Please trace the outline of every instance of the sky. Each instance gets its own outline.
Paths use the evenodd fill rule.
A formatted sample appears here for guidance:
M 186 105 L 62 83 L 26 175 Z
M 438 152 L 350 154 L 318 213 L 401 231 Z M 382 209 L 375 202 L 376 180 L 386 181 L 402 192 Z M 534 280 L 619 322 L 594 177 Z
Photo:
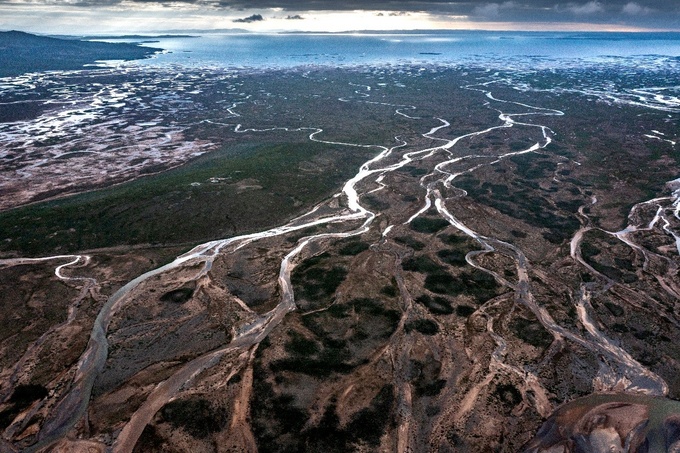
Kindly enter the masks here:
M 323 32 L 340 32 L 370 30 L 459 29 L 551 31 L 680 31 L 680 0 L 504 0 L 500 1 L 470 0 L 447 1 L 439 0 L 177 0 L 0 0 L 0 30 L 17 30 L 48 34 L 99 34 L 148 33 L 239 29 L 257 32 L 300 31 Z

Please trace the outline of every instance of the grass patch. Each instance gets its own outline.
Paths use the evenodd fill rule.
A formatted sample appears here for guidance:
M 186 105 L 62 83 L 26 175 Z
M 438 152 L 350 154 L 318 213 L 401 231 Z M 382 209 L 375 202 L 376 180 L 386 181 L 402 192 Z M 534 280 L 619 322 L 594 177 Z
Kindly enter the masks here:
M 254 369 L 253 395 L 251 401 L 251 413 L 253 433 L 261 451 L 280 451 L 286 447 L 293 451 L 297 451 L 294 447 L 294 443 L 298 442 L 298 436 L 292 439 L 288 439 L 282 436 L 289 433 L 299 434 L 309 417 L 307 413 L 294 405 L 294 397 L 288 394 L 275 394 L 272 385 L 264 379 L 268 372 L 263 369 L 257 360 Z
M 209 435 L 220 431 L 225 427 L 228 420 L 228 415 L 224 409 L 218 409 L 213 407 L 208 400 L 200 398 L 193 398 L 186 400 L 179 400 L 173 401 L 167 404 L 161 409 L 160 413 L 163 420 L 170 423 L 175 428 L 182 428 L 193 437 L 201 439 L 208 437 Z
M 456 246 L 460 247 L 469 244 L 471 249 L 475 242 L 468 237 L 457 234 L 442 234 L 437 237 L 441 241 L 445 244 L 451 246 Z
M 366 206 L 369 210 L 374 211 L 384 211 L 390 208 L 390 204 L 387 202 L 379 198 L 372 195 L 368 195 L 361 197 L 362 204 Z
M 434 297 L 434 298 L 426 294 L 416 297 L 415 301 L 425 306 L 431 313 L 436 314 L 450 314 L 454 312 L 452 305 L 445 299 L 438 296 Z
M 516 318 L 509 325 L 510 330 L 519 338 L 525 342 L 533 346 L 543 348 L 548 347 L 552 342 L 553 338 L 543 327 L 537 320 L 530 320 L 523 318 Z
M 424 335 L 434 335 L 439 332 L 439 328 L 436 323 L 430 320 L 421 319 L 407 322 L 404 327 L 406 332 L 410 332 L 414 330 L 419 332 Z
M 380 440 L 390 423 L 394 402 L 394 392 L 391 385 L 386 385 L 380 390 L 367 407 L 354 414 L 345 428 L 341 428 L 340 421 L 335 403 L 331 403 L 325 409 L 323 415 L 317 424 L 303 431 L 295 436 L 298 444 L 295 448 L 290 448 L 282 451 L 303 451 L 333 453 L 362 450 L 368 448 L 373 452 L 380 444 Z
M 309 259 L 294 269 L 291 278 L 295 290 L 299 297 L 314 303 L 315 306 L 321 304 L 328 304 L 332 296 L 343 281 L 347 275 L 347 270 L 338 264 L 331 267 L 326 267 L 326 261 L 331 257 L 326 253 L 323 254 Z
M 425 279 L 424 287 L 430 291 L 439 294 L 443 294 L 451 296 L 456 296 L 465 294 L 475 297 L 478 303 L 482 303 L 498 294 L 500 287 L 492 276 L 480 270 L 474 269 L 474 270 L 462 273 L 457 278 L 446 272 L 441 271 L 428 274 Z
M 506 407 L 508 411 L 512 410 L 515 407 L 522 402 L 522 396 L 520 391 L 513 385 L 508 383 L 508 384 L 497 385 L 494 394 L 497 399 Z
M 0 428 L 4 429 L 9 426 L 18 415 L 36 401 L 40 400 L 48 396 L 48 391 L 44 386 L 37 384 L 21 384 L 15 388 L 9 400 L 10 406 L 1 412 L 0 413 Z
M 311 355 L 315 354 L 319 351 L 319 347 L 315 341 L 306 338 L 294 331 L 290 331 L 289 334 L 292 338 L 285 344 L 285 349 L 288 353 L 296 355 Z
M 383 287 L 382 287 L 380 291 L 380 293 L 388 297 L 397 297 L 399 294 L 399 290 L 397 286 L 393 285 L 387 285 Z
M 54 201 L 35 204 L 0 213 L 0 251 L 16 251 L 25 256 L 46 254 L 120 245 L 184 243 L 226 237 L 279 224 L 304 209 L 298 206 L 309 206 L 332 194 L 333 190 L 355 172 L 356 168 L 369 154 L 312 142 L 292 143 L 260 143 L 231 145 L 204 155 L 179 168 L 112 187 Z M 334 166 L 333 171 L 299 172 L 300 165 L 320 157 Z M 253 188 L 243 190 L 238 182 L 251 179 Z M 214 177 L 227 179 L 218 183 L 208 182 Z
M 428 273 L 437 272 L 441 271 L 441 266 L 439 265 L 428 257 L 423 255 L 412 257 L 407 259 L 402 262 L 402 268 L 407 271 L 417 272 L 422 273 Z
M 350 434 L 353 443 L 363 443 L 374 448 L 380 446 L 380 439 L 388 426 L 395 398 L 393 387 L 385 384 L 373 399 L 368 407 L 355 414 L 345 430 Z
M 613 316 L 619 317 L 624 315 L 624 309 L 620 306 L 616 304 L 609 301 L 605 301 L 604 304 L 605 306 L 610 312 Z
M 449 222 L 441 218 L 421 217 L 417 217 L 411 221 L 410 226 L 411 229 L 417 232 L 429 234 L 435 233 L 448 226 L 449 226 Z
M 438 395 L 441 391 L 446 385 L 446 380 L 442 379 L 437 379 L 436 381 L 423 383 L 415 386 L 416 395 L 422 397 L 432 397 Z
M 415 177 L 421 177 L 429 173 L 429 170 L 409 165 L 410 166 L 405 166 L 399 169 L 401 170 L 398 170 Z
M 302 317 L 302 324 L 314 335 L 313 339 L 305 337 L 298 333 L 292 333 L 291 338 L 285 345 L 286 352 L 291 356 L 273 361 L 269 366 L 273 372 L 285 371 L 305 374 L 317 377 L 326 377 L 336 373 L 344 374 L 350 372 L 357 366 L 365 361 L 365 357 L 358 353 L 367 343 L 382 342 L 396 330 L 401 317 L 400 312 L 385 307 L 381 300 L 368 298 L 357 298 L 344 303 L 335 303 L 327 310 Z M 346 332 L 351 330 L 355 333 L 349 338 L 344 338 Z
M 486 182 L 482 182 L 471 175 L 465 175 L 457 180 L 457 187 L 463 189 L 473 198 L 481 203 L 492 207 L 504 214 L 514 218 L 519 219 L 534 227 L 547 230 L 542 233 L 545 239 L 556 244 L 560 244 L 569 238 L 580 226 L 578 219 L 571 211 L 576 204 L 580 205 L 582 201 L 564 202 L 570 212 L 566 214 L 556 209 L 545 196 L 540 187 L 533 179 L 537 179 L 545 174 L 552 174 L 553 162 L 541 161 L 529 169 L 523 166 L 517 167 L 523 169 L 522 178 L 507 186 L 501 186 Z M 516 156 L 521 161 L 527 160 L 527 155 Z
M 437 252 L 438 257 L 444 262 L 451 265 L 456 267 L 465 266 L 467 263 L 465 259 L 467 252 L 454 249 L 444 249 Z
M 438 378 L 441 371 L 441 363 L 433 359 L 423 361 L 415 360 L 411 360 L 410 365 L 411 369 L 410 371 L 412 378 L 412 385 L 416 396 L 421 397 L 430 397 L 438 395 L 446 385 L 446 380 Z
M 414 238 L 410 236 L 402 236 L 394 238 L 395 242 L 406 246 L 411 248 L 416 251 L 420 251 L 424 249 L 425 245 L 423 242 L 419 241 Z
M 476 308 L 466 305 L 460 305 L 456 306 L 456 314 L 459 316 L 463 317 L 467 317 L 471 315 L 475 312 Z
M 357 255 L 362 252 L 368 250 L 370 246 L 367 242 L 355 241 L 349 243 L 345 245 L 339 250 L 339 254 L 345 256 L 352 256 Z
M 437 272 L 435 273 L 431 273 L 426 276 L 424 287 L 430 291 L 438 294 L 457 295 L 464 293 L 466 287 L 463 281 L 445 272 Z

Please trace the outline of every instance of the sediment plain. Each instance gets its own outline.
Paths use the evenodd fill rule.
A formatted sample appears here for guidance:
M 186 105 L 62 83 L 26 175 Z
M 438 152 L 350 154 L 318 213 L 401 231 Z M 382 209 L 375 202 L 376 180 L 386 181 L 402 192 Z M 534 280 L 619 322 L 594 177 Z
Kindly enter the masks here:
M 384 451 L 568 451 L 576 445 L 624 447 L 627 439 L 672 447 L 675 407 L 664 403 L 680 397 L 679 235 L 678 92 L 667 64 L 650 59 L 647 66 L 614 61 L 609 71 L 581 65 L 561 70 L 401 65 L 344 69 L 310 68 L 286 70 L 129 69 L 124 75 L 113 69 L 28 75 L 0 83 L 0 107 L 26 105 L 22 120 L 0 123 L 3 159 L 0 186 L 5 194 L 0 215 L 0 333 L 0 423 L 3 448 L 9 451 Z M 623 426 L 615 409 L 624 403 L 636 405 L 637 422 Z

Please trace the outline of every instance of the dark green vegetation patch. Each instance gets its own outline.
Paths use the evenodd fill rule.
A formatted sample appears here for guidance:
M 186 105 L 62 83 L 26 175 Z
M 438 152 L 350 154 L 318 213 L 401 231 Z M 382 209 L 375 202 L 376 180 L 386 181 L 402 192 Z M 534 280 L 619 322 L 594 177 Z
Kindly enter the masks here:
M 416 251 L 422 250 L 426 247 L 424 243 L 415 239 L 410 236 L 402 236 L 394 238 L 395 242 L 406 246 L 411 248 Z
M 415 301 L 425 306 L 431 313 L 436 314 L 451 314 L 454 310 L 450 302 L 444 298 L 439 296 L 432 297 L 426 294 L 416 297 Z
M 437 360 L 430 356 L 427 360 L 410 360 L 410 369 L 411 381 L 415 391 L 416 396 L 421 397 L 432 397 L 438 395 L 446 385 L 446 380 L 439 378 L 441 370 L 441 363 Z
M 435 293 L 456 296 L 466 294 L 474 297 L 478 303 L 482 303 L 491 298 L 496 296 L 501 288 L 492 276 L 484 272 L 474 268 L 473 270 L 464 272 L 457 276 L 454 276 L 446 272 L 437 272 L 428 274 L 425 280 L 425 288 Z
M 617 239 L 599 230 L 591 230 L 585 236 L 581 244 L 581 253 L 584 260 L 598 272 L 602 274 L 608 278 L 617 282 L 633 283 L 638 280 L 633 263 L 634 255 L 630 250 L 622 249 Z
M 552 343 L 553 338 L 547 330 L 535 319 L 531 320 L 524 318 L 516 317 L 510 324 L 509 328 L 517 337 L 529 344 L 536 347 L 544 348 L 548 346 Z
M 302 298 L 308 301 L 316 308 L 320 306 L 329 305 L 332 297 L 338 287 L 343 281 L 347 275 L 347 270 L 342 266 L 333 264 L 331 257 L 328 253 L 310 258 L 295 268 L 291 276 L 291 280 L 298 298 Z
M 380 293 L 388 297 L 397 297 L 399 294 L 399 288 L 394 284 L 392 285 L 388 285 L 381 288 Z
M 437 238 L 445 244 L 451 246 L 463 247 L 472 248 L 477 242 L 468 237 L 460 234 L 440 234 Z
M 439 234 L 438 239 L 445 245 L 450 247 L 448 248 L 443 248 L 437 251 L 437 256 L 445 263 L 457 267 L 465 266 L 467 263 L 465 257 L 471 251 L 480 249 L 479 243 L 467 236 L 460 234 Z
M 410 224 L 411 229 L 417 232 L 429 234 L 437 232 L 448 226 L 449 226 L 449 222 L 441 218 L 425 217 L 418 217 L 412 220 Z
M 422 273 L 428 273 L 441 271 L 441 266 L 433 261 L 428 257 L 424 255 L 421 255 L 413 257 L 407 259 L 402 262 L 402 266 L 404 270 Z
M 208 400 L 201 398 L 193 398 L 184 400 L 176 400 L 166 404 L 160 411 L 163 421 L 169 422 L 175 428 L 181 428 L 194 437 L 199 438 L 205 438 L 212 434 L 220 431 L 225 427 L 228 420 L 228 416 L 225 410 L 213 407 Z
M 456 306 L 456 314 L 459 316 L 463 317 L 467 317 L 474 313 L 475 312 L 475 308 L 467 305 L 460 305 Z
M 625 313 L 624 309 L 620 306 L 614 303 L 609 301 L 605 301 L 604 303 L 605 307 L 609 310 L 611 314 L 617 317 L 623 316 Z
M 497 385 L 493 395 L 505 406 L 506 411 L 509 412 L 522 402 L 522 396 L 520 391 L 511 383 Z
M 385 342 L 396 329 L 401 316 L 398 311 L 389 307 L 385 301 L 368 298 L 358 298 L 345 303 L 335 303 L 325 310 L 302 316 L 302 322 L 310 335 L 292 332 L 289 340 L 285 345 L 285 349 L 289 356 L 272 362 L 269 366 L 274 373 L 286 371 L 320 377 L 326 377 L 334 373 L 348 373 L 357 366 L 366 362 L 372 348 Z
M 324 410 L 323 415 L 316 425 L 307 426 L 310 416 L 306 411 L 296 406 L 294 396 L 285 393 L 276 395 L 272 385 L 263 380 L 255 379 L 251 410 L 252 414 L 253 431 L 260 451 L 282 452 L 307 451 L 311 452 L 342 453 L 364 447 L 373 450 L 379 446 L 381 437 L 392 423 L 395 400 L 394 391 L 391 385 L 384 385 L 370 402 L 368 406 L 352 415 L 345 427 L 341 426 L 335 403 L 331 402 Z
M 580 198 L 561 202 L 560 206 L 568 209 L 568 213 L 558 209 L 552 204 L 550 196 L 552 192 L 542 189 L 536 181 L 545 178 L 555 170 L 556 164 L 540 156 L 526 154 L 509 158 L 515 165 L 516 171 L 521 177 L 507 184 L 496 184 L 487 181 L 483 182 L 473 175 L 469 174 L 464 175 L 456 180 L 456 186 L 466 191 L 470 197 L 481 203 L 494 208 L 506 215 L 523 221 L 534 227 L 546 229 L 543 234 L 545 239 L 555 244 L 559 244 L 568 239 L 580 226 L 578 219 L 575 215 L 577 209 L 582 203 Z
M 292 331 L 288 334 L 291 336 L 291 340 L 286 343 L 285 348 L 288 353 L 299 356 L 307 356 L 315 354 L 319 351 L 319 347 L 315 341 L 306 338 L 294 331 Z
M 432 273 L 426 276 L 424 287 L 432 292 L 440 294 L 455 295 L 462 294 L 465 290 L 465 284 L 454 276 L 445 272 L 441 271 L 440 272 Z
M 437 251 L 437 256 L 444 262 L 453 266 L 463 266 L 467 264 L 465 258 L 467 253 L 466 252 L 454 249 L 445 249 Z
M 36 401 L 40 400 L 48 396 L 48 391 L 44 386 L 37 384 L 21 384 L 16 387 L 8 401 L 11 404 L 7 408 L 0 413 L 0 428 L 4 429 L 23 411 Z
M 353 241 L 343 246 L 339 251 L 340 255 L 350 256 L 352 255 L 356 255 L 360 253 L 369 249 L 370 245 L 367 243 L 359 241 Z
M 404 325 L 406 332 L 410 332 L 414 330 L 419 332 L 425 335 L 434 335 L 439 332 L 439 328 L 437 324 L 430 320 L 423 319 L 420 319 L 408 322 Z
M 400 168 L 399 171 L 403 172 L 415 177 L 421 177 L 429 173 L 429 170 L 425 168 L 421 168 L 409 165 Z
M 263 229 L 280 224 L 309 206 L 332 194 L 333 190 L 355 172 L 356 168 L 371 153 L 311 142 L 295 143 L 260 143 L 235 144 L 207 154 L 179 168 L 109 188 L 50 202 L 45 202 L 0 213 L 1 251 L 16 251 L 26 256 L 68 252 L 120 245 L 195 243 Z M 322 156 L 333 166 L 333 171 L 308 173 L 298 171 L 299 165 Z M 225 178 L 217 183 L 210 182 L 211 178 Z

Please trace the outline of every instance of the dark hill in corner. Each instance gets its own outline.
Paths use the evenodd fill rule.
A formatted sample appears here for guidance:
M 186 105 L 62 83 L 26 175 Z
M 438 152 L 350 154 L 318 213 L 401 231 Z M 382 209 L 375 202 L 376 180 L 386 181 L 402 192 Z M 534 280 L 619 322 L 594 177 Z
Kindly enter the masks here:
M 91 64 L 98 60 L 127 60 L 144 58 L 159 50 L 126 43 L 108 43 L 61 39 L 39 36 L 17 31 L 0 32 L 0 77 L 12 76 L 34 71 L 80 69 L 86 64 Z

